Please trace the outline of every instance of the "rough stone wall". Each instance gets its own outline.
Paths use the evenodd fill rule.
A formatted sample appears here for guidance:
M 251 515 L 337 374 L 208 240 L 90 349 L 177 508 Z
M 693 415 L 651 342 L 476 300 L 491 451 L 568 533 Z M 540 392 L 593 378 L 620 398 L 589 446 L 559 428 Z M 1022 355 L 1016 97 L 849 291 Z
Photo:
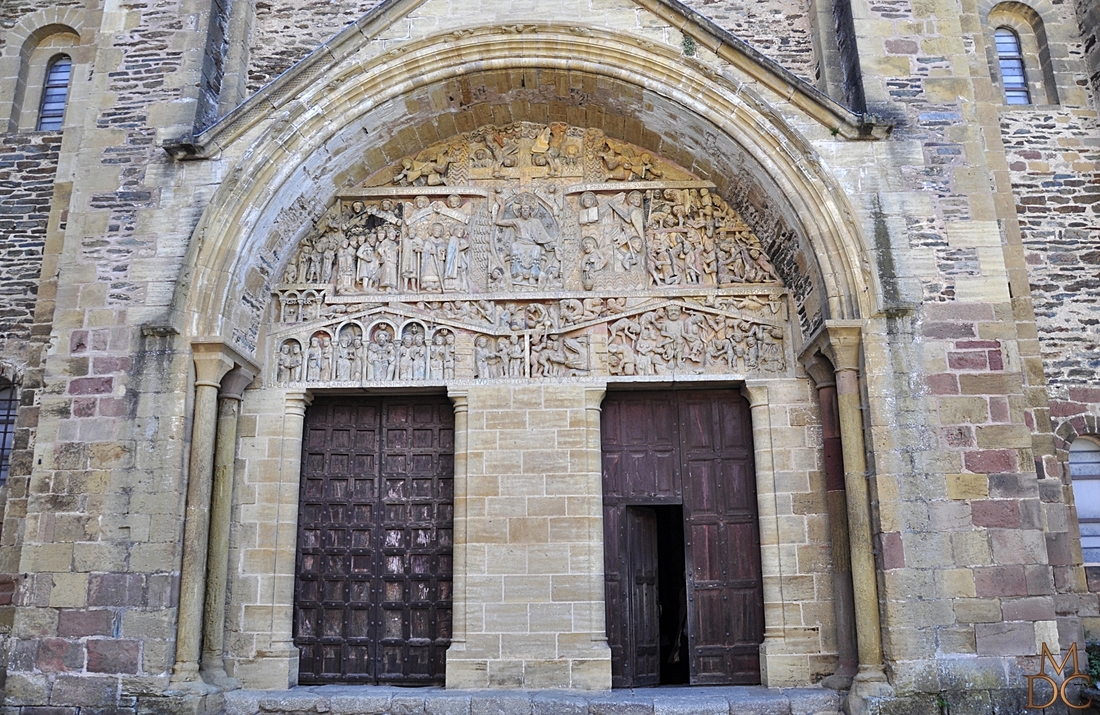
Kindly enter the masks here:
M 1034 303 L 1041 329 L 1040 338 L 1051 398 L 1057 403 L 1076 402 L 1069 393 L 1080 386 L 1094 382 L 1100 366 L 1100 248 L 1096 240 L 1100 232 L 1100 150 L 1095 139 L 1100 128 L 1095 117 L 1065 108 L 1004 111 L 1001 122 L 1025 246 Z M 1058 407 L 1052 404 L 1053 417 L 1066 416 L 1078 408 L 1070 405 Z
M 1094 91 L 1100 95 L 1100 5 L 1092 0 L 1077 0 L 1075 6 L 1080 27 L 1081 37 Z
M 3 237 L 0 247 L 0 354 L 24 364 L 30 338 L 42 264 L 42 256 L 54 187 L 61 137 L 58 133 L 7 134 L 0 138 L 0 233 Z
M 31 575 L 18 579 L 8 643 L 7 705 L 69 708 L 133 707 L 137 696 L 162 691 L 174 656 L 178 528 L 182 513 L 181 472 L 187 429 L 181 415 L 187 391 L 187 358 L 177 359 L 169 330 L 141 329 L 166 309 L 187 237 L 203 204 L 202 180 L 192 183 L 185 203 L 172 206 L 171 218 L 139 215 L 162 206 L 174 165 L 158 144 L 157 130 L 171 134 L 192 123 L 205 30 L 187 23 L 200 9 L 184 0 L 128 5 L 98 17 L 101 46 L 75 74 L 67 117 L 80 128 L 80 155 L 61 153 L 68 212 L 55 207 L 56 245 L 46 252 L 57 281 L 56 295 L 40 296 L 39 311 L 47 304 L 60 306 L 52 326 L 53 347 L 40 370 L 30 371 L 30 393 L 38 420 L 34 460 L 25 460 L 30 476 L 12 480 L 0 552 L 0 573 Z
M 251 61 L 248 73 L 248 90 L 250 94 L 274 79 L 292 65 L 306 56 L 324 42 L 377 5 L 379 0 L 360 0 L 348 3 L 331 3 L 324 0 L 314 0 L 298 3 L 285 3 L 274 0 L 257 0 L 250 43 Z
M 258 0 L 250 44 L 251 60 L 248 76 L 249 93 L 259 89 L 378 4 L 378 0 L 358 0 L 352 3 L 334 4 L 320 0 L 286 3 Z M 815 82 L 817 72 L 808 0 L 687 0 L 685 4 L 748 42 L 757 49 L 807 81 Z
M 876 446 L 872 467 L 882 585 L 884 648 L 895 688 L 916 700 L 941 692 L 955 710 L 967 702 L 1000 697 L 991 691 L 1023 684 L 1004 672 L 1029 672 L 1040 642 L 1070 642 L 1076 634 L 1080 569 L 1073 566 L 1061 480 L 1044 478 L 1056 464 L 1035 319 L 1027 295 L 1027 276 L 1007 167 L 996 143 L 1001 105 L 986 58 L 987 38 L 977 13 L 959 15 L 941 3 L 857 2 L 859 49 L 870 111 L 896 122 L 889 147 L 896 179 L 878 184 L 861 180 L 849 184 L 868 212 L 877 271 L 882 283 L 883 311 L 866 334 L 866 364 L 879 366 L 867 374 L 869 437 Z M 855 156 L 841 156 L 836 161 L 850 167 Z M 1049 31 L 1061 18 L 1046 18 Z
M 702 14 L 747 42 L 759 51 L 808 82 L 814 83 L 817 75 L 817 60 L 815 53 L 809 0 L 685 0 L 684 4 Z

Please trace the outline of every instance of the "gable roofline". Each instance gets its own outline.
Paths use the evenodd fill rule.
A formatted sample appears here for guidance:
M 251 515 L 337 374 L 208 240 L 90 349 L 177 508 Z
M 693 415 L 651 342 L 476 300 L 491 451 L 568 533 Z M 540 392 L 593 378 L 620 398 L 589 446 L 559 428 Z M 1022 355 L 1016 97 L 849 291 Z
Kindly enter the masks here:
M 194 160 L 211 158 L 271 112 L 280 109 L 313 80 L 356 51 L 364 39 L 368 41 L 425 0 L 385 0 L 290 67 L 209 127 L 180 138 L 165 141 L 162 146 L 174 159 Z M 855 113 L 761 52 L 739 37 L 677 0 L 633 0 L 640 6 L 651 12 L 688 37 L 830 128 L 835 133 L 850 139 L 880 138 L 888 134 L 893 126 L 872 115 Z

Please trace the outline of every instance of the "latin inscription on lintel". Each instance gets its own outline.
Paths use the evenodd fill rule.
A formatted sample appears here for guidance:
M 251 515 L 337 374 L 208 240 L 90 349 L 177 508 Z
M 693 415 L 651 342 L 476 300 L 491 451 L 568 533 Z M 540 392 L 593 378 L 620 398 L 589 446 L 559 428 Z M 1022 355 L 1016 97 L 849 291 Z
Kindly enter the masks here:
M 446 383 L 455 380 L 550 379 L 601 377 L 634 379 L 715 375 L 736 376 L 785 374 L 791 362 L 787 353 L 787 296 L 759 239 L 707 182 L 660 158 L 595 130 L 552 124 L 517 123 L 503 127 L 485 127 L 427 149 L 377 173 L 361 187 L 345 190 L 319 225 L 290 258 L 278 289 L 270 375 L 277 384 L 327 387 Z

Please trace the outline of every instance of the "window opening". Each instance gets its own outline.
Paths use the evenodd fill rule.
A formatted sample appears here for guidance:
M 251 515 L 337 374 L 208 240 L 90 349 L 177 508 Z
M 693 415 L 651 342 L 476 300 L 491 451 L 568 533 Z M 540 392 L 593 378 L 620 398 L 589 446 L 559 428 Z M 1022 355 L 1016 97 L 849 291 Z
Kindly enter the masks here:
M 16 413 L 16 391 L 13 384 L 0 380 L 0 483 L 6 482 L 9 469 L 9 459 L 12 448 Z
M 1085 564 L 1100 564 L 1100 443 L 1095 438 L 1084 436 L 1076 439 L 1071 443 L 1069 460 L 1074 496 L 1080 529 L 1082 551 Z
M 995 40 L 1006 103 L 1010 105 L 1026 105 L 1031 103 L 1026 77 L 1023 57 L 1019 37 L 1013 30 L 1003 27 L 997 29 L 995 33 Z
M 52 131 L 61 129 L 68 93 L 72 67 L 71 58 L 66 55 L 60 55 L 53 59 L 47 70 L 38 125 L 38 131 Z

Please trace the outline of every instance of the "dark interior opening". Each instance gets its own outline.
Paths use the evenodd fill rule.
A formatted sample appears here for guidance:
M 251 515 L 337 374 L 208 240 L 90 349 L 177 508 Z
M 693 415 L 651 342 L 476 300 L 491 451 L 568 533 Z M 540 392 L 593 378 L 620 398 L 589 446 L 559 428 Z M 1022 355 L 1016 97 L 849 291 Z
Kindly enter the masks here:
M 683 509 L 681 505 L 663 505 L 654 507 L 657 519 L 658 547 L 658 585 L 660 609 L 660 685 L 688 684 L 690 680 L 689 656 L 687 626 L 687 603 Z

